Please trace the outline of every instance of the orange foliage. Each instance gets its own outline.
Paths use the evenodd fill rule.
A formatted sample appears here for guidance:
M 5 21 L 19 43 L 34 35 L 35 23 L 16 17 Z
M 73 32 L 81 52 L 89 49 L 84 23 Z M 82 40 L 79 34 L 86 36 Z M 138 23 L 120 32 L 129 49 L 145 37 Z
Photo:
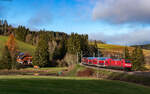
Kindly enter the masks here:
M 8 48 L 11 54 L 15 53 L 17 48 L 15 38 L 13 34 L 12 33 L 9 37 L 7 42 L 6 45 Z

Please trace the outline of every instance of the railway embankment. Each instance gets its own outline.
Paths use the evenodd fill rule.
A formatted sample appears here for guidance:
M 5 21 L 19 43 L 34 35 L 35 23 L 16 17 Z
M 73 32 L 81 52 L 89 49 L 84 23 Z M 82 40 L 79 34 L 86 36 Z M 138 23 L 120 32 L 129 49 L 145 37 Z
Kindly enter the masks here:
M 100 68 L 92 66 L 80 65 L 75 65 L 74 68 L 67 73 L 67 76 L 71 76 L 86 77 L 97 78 L 101 79 L 116 80 L 128 82 L 139 84 L 147 86 L 150 86 L 150 74 L 147 70 L 147 72 L 135 71 L 130 71 L 130 72 L 119 70 L 110 69 Z

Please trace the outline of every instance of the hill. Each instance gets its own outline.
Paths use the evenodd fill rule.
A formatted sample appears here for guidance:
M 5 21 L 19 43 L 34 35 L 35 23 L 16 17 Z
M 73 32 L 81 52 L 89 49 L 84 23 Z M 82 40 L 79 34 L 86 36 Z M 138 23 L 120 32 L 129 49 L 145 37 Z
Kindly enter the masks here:
M 144 45 L 133 45 L 133 47 L 137 47 L 136 46 L 140 47 L 144 49 L 150 50 L 150 44 L 146 44 Z
M 130 52 L 135 48 L 131 46 L 124 46 L 118 45 L 108 44 L 104 44 L 98 43 L 97 45 L 99 46 L 97 47 L 103 51 L 107 51 L 106 50 L 111 52 L 115 51 L 113 52 L 118 52 L 122 53 L 125 47 L 129 47 L 128 48 Z M 150 50 L 143 49 L 145 55 L 150 54 Z M 92 42 L 91 44 L 93 44 Z
M 29 44 L 16 40 L 17 42 L 17 46 L 20 52 L 26 52 L 32 54 L 33 54 L 35 48 L 36 47 Z M 4 46 L 8 39 L 8 37 L 4 36 L 0 36 L 0 59 L 2 55 L 2 51 L 4 47 Z
M 126 46 L 116 45 L 111 44 L 107 44 L 97 43 L 98 48 L 102 51 L 103 54 L 114 53 L 118 54 L 118 53 L 122 54 L 124 49 Z M 150 63 L 150 50 L 144 49 L 143 48 L 143 52 L 145 57 L 146 63 L 147 65 L 145 66 L 149 67 Z M 129 46 L 127 46 L 130 52 L 131 53 L 134 48 L 135 47 Z M 90 44 L 94 44 L 94 42 L 90 42 Z
M 150 90 L 150 88 L 145 86 L 138 85 L 136 84 L 118 81 L 104 80 L 100 80 L 92 78 L 88 78 L 70 77 L 60 77 L 42 76 L 0 76 L 0 93 L 3 94 L 26 94 L 24 93 L 31 94 L 50 94 L 48 93 L 57 94 L 101 94 L 99 93 L 106 94 L 145 94 L 149 94 Z

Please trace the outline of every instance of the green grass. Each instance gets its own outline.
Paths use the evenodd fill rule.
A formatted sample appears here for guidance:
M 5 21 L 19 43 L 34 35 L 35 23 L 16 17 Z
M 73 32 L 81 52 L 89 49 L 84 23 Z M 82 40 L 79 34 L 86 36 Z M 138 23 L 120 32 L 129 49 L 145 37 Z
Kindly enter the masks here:
M 48 70 L 58 71 L 63 70 L 68 68 L 66 67 L 43 67 L 45 68 L 40 68 L 37 70 L 44 71 L 50 71 Z M 33 68 L 24 68 L 26 69 L 22 69 L 25 70 L 36 70 Z
M 0 75 L 33 75 L 37 74 L 42 75 L 53 75 L 51 74 L 56 75 L 57 75 L 59 71 L 60 72 L 64 71 L 68 68 L 66 67 L 50 67 L 48 68 L 39 68 L 41 69 L 28 68 L 17 70 L 0 70 Z
M 74 65 L 71 70 L 67 73 L 67 77 L 68 76 L 74 77 L 77 76 L 78 71 L 83 71 L 81 70 L 87 69 L 83 66 L 77 65 Z
M 43 70 L 43 73 L 57 73 L 61 71 L 67 70 L 69 68 L 65 67 L 46 67 L 48 68 L 43 68 L 37 69 L 37 70 L 33 68 L 29 68 L 21 69 L 21 71 L 41 71 L 42 72 Z
M 150 86 L 150 77 L 145 75 L 128 74 L 126 73 L 113 72 L 109 70 L 98 70 L 94 69 L 95 73 L 97 73 L 100 78 L 112 80 L 117 80 L 122 81 L 135 83 L 144 85 L 149 86 Z
M 26 52 L 32 55 L 34 52 L 35 48 L 36 47 L 31 45 L 17 40 L 17 46 L 19 50 L 19 51 L 24 52 Z M 8 37 L 4 36 L 0 36 L 0 59 L 2 55 L 2 51 L 4 47 L 4 46 L 6 43 L 8 39 Z
M 97 77 L 101 79 L 104 79 L 115 80 L 129 82 L 135 83 L 143 85 L 150 86 L 150 78 L 149 76 L 139 75 L 131 74 L 127 74 L 125 71 L 124 73 L 122 72 L 123 73 L 118 72 L 114 72 L 110 70 L 101 70 L 93 69 L 89 68 L 93 71 L 93 75 L 92 73 L 91 77 L 97 78 Z M 83 71 L 87 69 L 85 66 L 75 65 L 67 74 L 67 76 L 71 77 L 75 77 L 79 75 L 76 74 L 80 71 Z
M 94 79 L 88 78 L 67 77 L 59 77 L 41 76 L 0 76 L 0 94 L 149 94 L 150 90 L 150 88 L 148 87 L 143 86 L 135 84 L 117 81 L 103 80 Z

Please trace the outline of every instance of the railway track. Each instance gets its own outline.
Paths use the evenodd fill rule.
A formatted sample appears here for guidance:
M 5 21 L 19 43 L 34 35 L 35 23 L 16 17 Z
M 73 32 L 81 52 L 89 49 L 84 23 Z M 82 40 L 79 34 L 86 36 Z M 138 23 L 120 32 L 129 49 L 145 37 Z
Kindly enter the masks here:
M 81 66 L 85 66 L 85 67 L 94 69 L 98 70 L 102 70 L 114 72 L 123 73 L 131 75 L 135 75 L 140 76 L 150 77 L 150 71 L 127 71 L 114 69 L 111 69 L 99 67 L 90 65 L 87 65 L 80 63 Z

